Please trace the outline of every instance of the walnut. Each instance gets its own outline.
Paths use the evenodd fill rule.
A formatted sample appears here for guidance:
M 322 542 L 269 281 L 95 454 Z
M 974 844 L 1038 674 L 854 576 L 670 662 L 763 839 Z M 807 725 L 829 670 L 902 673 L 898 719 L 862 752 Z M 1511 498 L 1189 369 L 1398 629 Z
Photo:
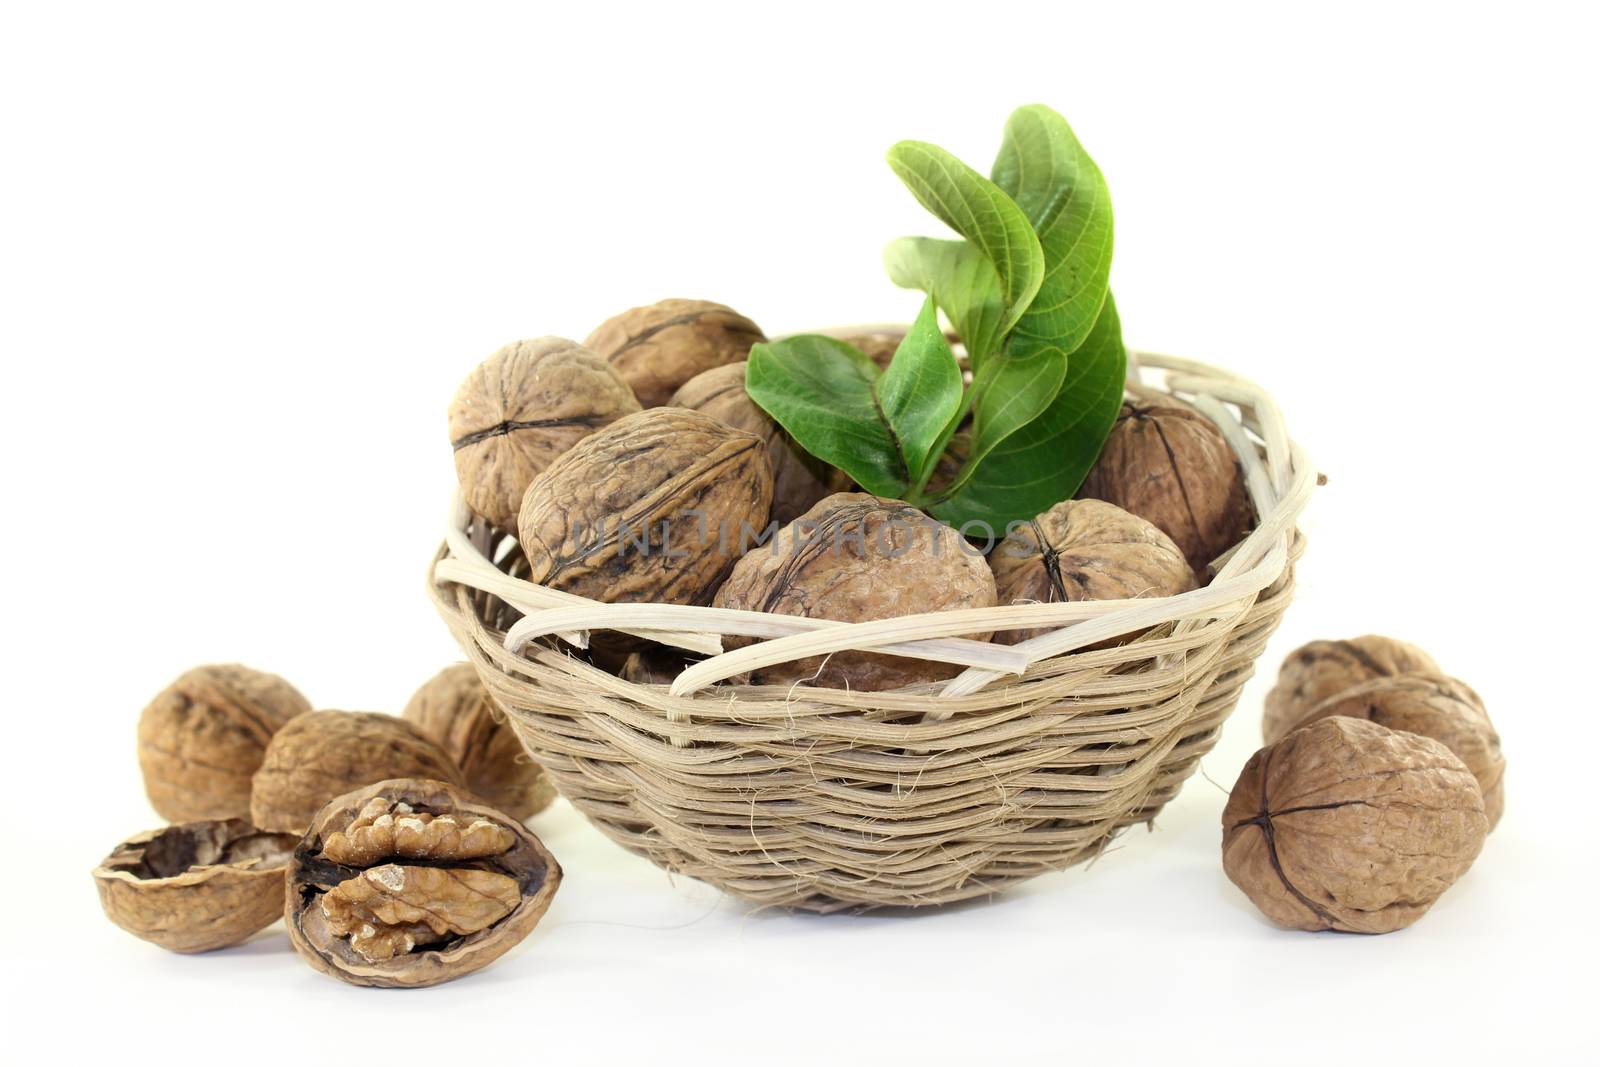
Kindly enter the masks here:
M 826 495 L 846 489 L 850 484 L 849 476 L 807 454 L 749 396 L 745 388 L 746 363 L 742 361 L 707 370 L 693 378 L 674 394 L 669 405 L 703 412 L 735 428 L 762 438 L 774 473 L 772 518 L 780 523 L 793 521 Z
M 508 814 L 486 806 L 453 785 L 436 781 L 400 779 L 381 782 L 334 799 L 318 813 L 294 852 L 289 870 L 287 923 L 290 939 L 301 956 L 317 970 L 355 985 L 420 988 L 479 971 L 521 941 L 543 917 L 561 881 L 561 867 L 539 841 Z
M 1367 635 L 1347 640 L 1316 640 L 1299 647 L 1284 660 L 1275 684 L 1264 700 L 1263 737 L 1269 743 L 1276 741 L 1302 722 L 1313 707 L 1335 694 L 1373 679 L 1414 672 L 1437 673 L 1439 668 L 1432 658 L 1420 648 L 1402 641 L 1377 635 Z
M 616 674 L 625 680 L 642 685 L 670 685 L 691 661 L 680 650 L 661 648 L 652 648 L 630 654 Z
M 555 798 L 555 788 L 540 766 L 527 756 L 516 734 L 470 664 L 460 663 L 443 669 L 413 695 L 402 716 L 438 742 L 462 772 L 467 788 L 521 822 L 546 807 Z
M 1174 403 L 1125 402 L 1099 457 L 1076 495 L 1110 502 L 1148 520 L 1167 533 L 1182 550 L 1195 573 L 1203 578 L 1210 563 L 1246 536 L 1254 524 L 1254 513 L 1245 488 L 1238 459 L 1216 427 L 1197 411 Z
M 986 561 L 954 529 L 936 522 L 909 504 L 858 493 L 841 493 L 825 498 L 795 522 L 781 528 L 770 543 L 743 556 L 715 598 L 715 606 L 854 622 L 954 609 L 990 607 L 996 603 L 995 579 Z M 750 677 L 753 684 L 789 684 L 800 680 L 820 686 L 868 691 L 889 689 L 953 676 L 960 667 L 875 653 L 846 651 L 768 667 Z M 749 643 L 748 639 L 728 638 L 728 648 Z
M 1443 675 L 1418 673 L 1376 678 L 1343 691 L 1312 707 L 1295 728 L 1329 716 L 1345 716 L 1364 719 L 1385 727 L 1431 738 L 1444 744 L 1476 778 L 1483 793 L 1485 814 L 1491 831 L 1503 813 L 1505 761 L 1499 737 L 1477 693 L 1459 680 Z
M 1223 860 L 1227 874 L 1273 922 L 1291 928 L 1378 933 L 1399 929 L 1415 921 L 1468 869 L 1482 847 L 1488 827 L 1479 786 L 1466 766 L 1440 742 L 1349 717 L 1327 717 L 1296 731 L 1253 755 L 1235 785 L 1223 815 Z
M 338 711 L 315 711 L 299 716 L 274 737 L 253 780 L 251 803 L 252 822 L 264 829 L 303 833 L 319 809 L 340 794 L 376 781 L 409 775 L 462 783 L 462 773 L 447 753 L 411 723 L 387 714 Z
M 722 304 L 699 300 L 669 299 L 647 306 L 633 308 L 604 322 L 588 337 L 586 346 L 610 361 L 646 408 L 667 405 L 674 392 L 695 376 L 714 367 L 746 359 L 750 347 L 767 339 L 755 323 Z
M 142 833 L 117 846 L 92 872 L 106 916 L 126 931 L 175 952 L 197 953 L 239 943 L 283 916 L 286 866 L 297 839 L 294 835 L 263 833 L 240 819 L 192 821 Z
M 1007 537 L 990 554 L 1000 604 L 1027 602 L 1044 603 L 1169 596 L 1194 588 L 1194 577 L 1181 551 L 1166 534 L 1152 524 L 1113 505 L 1096 500 L 1064 500 Z M 1039 629 L 998 633 L 994 640 L 1012 644 L 1049 631 Z
M 449 426 L 459 483 L 468 508 L 498 528 L 512 529 L 529 480 L 577 441 L 626 414 L 641 410 L 630 388 L 605 359 L 574 342 L 555 336 L 507 344 L 488 358 L 462 383 L 449 408 Z
M 583 441 L 557 460 L 530 485 L 519 520 L 520 543 L 530 565 L 530 581 L 604 602 L 708 603 L 745 543 L 765 528 L 771 506 L 773 475 L 761 438 L 730 427 L 706 414 L 678 408 L 659 408 L 628 416 Z
M 274 733 L 291 718 L 310 709 L 310 704 L 293 686 L 278 676 L 235 665 L 212 665 L 191 669 L 166 688 L 142 712 L 138 726 L 138 755 L 146 791 L 153 807 L 165 819 L 176 822 L 245 817 L 249 815 L 251 780 Z
M 880 329 L 849 333 L 839 335 L 838 339 L 858 349 L 866 355 L 882 370 L 886 370 L 908 331 L 902 327 Z

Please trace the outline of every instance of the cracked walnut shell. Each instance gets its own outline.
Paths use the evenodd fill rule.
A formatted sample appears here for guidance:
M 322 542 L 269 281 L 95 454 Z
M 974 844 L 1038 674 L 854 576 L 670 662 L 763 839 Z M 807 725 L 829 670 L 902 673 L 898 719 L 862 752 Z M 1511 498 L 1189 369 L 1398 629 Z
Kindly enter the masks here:
M 1113 428 L 1077 496 L 1110 502 L 1157 525 L 1182 549 L 1195 575 L 1205 577 L 1208 565 L 1245 537 L 1254 525 L 1254 511 L 1246 493 L 1240 462 L 1218 429 L 1199 412 L 1178 403 L 1124 402 Z
M 527 484 L 555 458 L 585 436 L 641 407 L 630 389 L 607 361 L 575 342 L 557 337 L 545 337 L 506 345 L 488 358 L 460 386 L 449 409 L 449 429 L 460 487 L 469 509 L 500 529 L 512 530 Z
M 988 564 L 957 532 L 908 504 L 860 493 L 841 493 L 825 498 L 798 520 L 781 528 L 770 543 L 743 556 L 715 598 L 716 607 L 858 622 L 929 612 L 995 606 L 997 588 Z M 797 682 L 862 691 L 878 691 L 952 677 L 961 667 L 876 653 L 841 651 L 827 657 L 813 657 L 763 668 L 749 677 L 752 684 L 786 685 Z M 728 638 L 729 649 L 751 643 L 748 638 Z
M 386 714 L 338 711 L 315 711 L 299 716 L 275 736 L 253 781 L 251 804 L 252 822 L 265 829 L 303 834 L 318 810 L 340 794 L 376 781 L 407 776 L 445 780 L 459 785 L 462 773 L 448 754 L 413 724 Z
M 1065 500 L 1022 526 L 994 549 L 990 556 L 999 604 L 1046 603 L 1171 596 L 1194 588 L 1194 577 L 1181 551 L 1166 534 L 1152 524 L 1120 508 L 1096 499 Z M 1050 629 L 1002 631 L 994 637 L 998 643 L 1014 643 L 1045 633 Z
M 286 918 L 290 939 L 301 956 L 317 970 L 355 985 L 421 988 L 480 970 L 521 941 L 543 917 L 561 881 L 561 868 L 537 838 L 510 817 L 444 782 L 397 778 L 338 797 L 316 815 L 312 826 L 295 850 L 289 871 Z
M 189 670 L 160 693 L 141 713 L 137 732 L 139 764 L 150 803 L 163 818 L 175 822 L 246 817 L 249 813 L 251 780 L 274 733 L 293 717 L 310 709 L 310 703 L 282 677 L 236 665 L 209 665 Z
M 765 529 L 771 506 L 774 476 L 761 439 L 699 412 L 670 407 L 647 410 L 624 418 L 581 442 L 544 471 L 529 487 L 519 520 L 519 542 L 530 566 L 529 581 L 602 602 L 656 602 L 705 605 L 739 555 L 741 542 Z
M 1467 767 L 1440 742 L 1348 717 L 1329 717 L 1295 731 L 1255 754 L 1242 771 L 1223 814 L 1223 862 L 1227 874 L 1271 921 L 1289 928 L 1381 934 L 1413 923 L 1471 866 L 1488 832 L 1481 791 Z
M 129 933 L 178 953 L 196 953 L 237 944 L 283 916 L 286 865 L 297 840 L 293 835 L 264 833 L 239 819 L 188 822 L 140 834 L 117 846 L 92 872 L 106 916 Z
M 548 806 L 555 796 L 555 788 L 541 767 L 528 757 L 514 731 L 470 664 L 460 663 L 445 668 L 415 692 L 401 716 L 435 739 L 461 770 L 466 787 L 520 822 Z
M 826 495 L 846 489 L 851 482 L 847 475 L 804 452 L 773 419 L 750 398 L 745 387 L 746 362 L 742 361 L 702 372 L 674 393 L 669 406 L 686 408 L 707 414 L 733 427 L 762 438 L 774 473 L 772 518 L 781 524 L 793 521 Z
M 1444 675 L 1415 673 L 1374 679 L 1342 691 L 1312 708 L 1296 725 L 1295 729 L 1331 715 L 1365 719 L 1390 729 L 1419 735 L 1442 742 L 1476 778 L 1483 794 L 1485 812 L 1491 831 L 1503 813 L 1505 760 L 1499 737 L 1477 693 L 1461 681 Z
M 1264 741 L 1275 742 L 1304 721 L 1312 708 L 1338 693 L 1377 678 L 1415 672 L 1438 673 L 1439 667 L 1427 653 L 1413 644 L 1378 635 L 1366 635 L 1346 640 L 1316 640 L 1299 647 L 1285 658 L 1277 679 L 1264 701 L 1263 729 Z
M 587 347 L 610 361 L 646 409 L 665 405 L 679 388 L 699 374 L 718 366 L 745 360 L 752 346 L 767 339 L 755 323 L 724 305 L 702 300 L 670 299 L 620 313 L 596 328 L 586 341 Z

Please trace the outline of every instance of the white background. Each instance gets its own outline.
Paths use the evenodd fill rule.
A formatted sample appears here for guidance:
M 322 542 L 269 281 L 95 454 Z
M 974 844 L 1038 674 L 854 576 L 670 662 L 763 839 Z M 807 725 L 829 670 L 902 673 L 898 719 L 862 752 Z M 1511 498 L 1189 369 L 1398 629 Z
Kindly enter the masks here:
M 1575 8 L 1168 8 L 973 3 L 614 7 L 580 15 L 373 5 L 8 5 L 0 22 L 0 388 L 5 471 L 6 797 L 2 1059 L 90 1052 L 124 1062 L 556 1062 L 1036 1060 L 1202 1062 L 1559 1061 L 1577 1056 L 1592 1028 L 1595 785 L 1594 583 L 1595 203 L 1593 36 Z M 322 707 L 393 710 L 455 651 L 422 591 L 453 478 L 444 409 L 459 379 L 502 342 L 551 332 L 580 337 L 614 311 L 673 295 L 724 300 L 774 331 L 911 316 L 919 298 L 888 285 L 877 256 L 895 235 L 938 232 L 882 161 L 897 138 L 933 139 L 986 170 L 1011 107 L 1038 99 L 1064 112 L 1107 173 L 1117 206 L 1116 290 L 1129 344 L 1225 363 L 1270 387 L 1330 481 L 1313 500 L 1299 597 L 1216 750 L 1152 832 L 1131 831 L 1095 866 L 1046 877 L 995 902 L 905 918 L 761 914 L 622 853 L 562 803 L 532 823 L 565 865 L 568 881 L 536 934 L 488 972 L 413 995 L 350 989 L 309 970 L 276 928 L 239 949 L 182 959 L 126 936 L 101 918 L 88 871 L 113 843 L 158 821 L 143 799 L 132 740 L 139 708 L 193 663 L 237 660 L 285 674 Z M 1256 746 L 1266 677 L 1298 642 L 1370 631 L 1417 641 L 1484 694 L 1509 754 L 1508 812 L 1474 868 L 1418 926 L 1381 939 L 1282 932 L 1267 925 L 1221 873 L 1218 818 L 1228 786 Z

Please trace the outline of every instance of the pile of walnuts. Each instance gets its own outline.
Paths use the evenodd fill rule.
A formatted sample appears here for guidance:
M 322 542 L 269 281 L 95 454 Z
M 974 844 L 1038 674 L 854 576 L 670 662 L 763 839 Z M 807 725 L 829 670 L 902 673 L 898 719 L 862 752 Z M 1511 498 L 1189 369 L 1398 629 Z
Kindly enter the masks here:
M 1223 814 L 1225 872 L 1268 917 L 1282 926 L 1380 934 L 1414 923 L 1469 867 L 1504 810 L 1504 761 L 1499 738 L 1476 692 L 1440 672 L 1433 659 L 1415 645 L 1371 634 L 1346 641 L 1313 641 L 1289 655 L 1267 700 L 1263 726 L 1267 745 L 1246 764 Z
M 204 666 L 185 673 L 146 707 L 137 727 L 139 758 L 150 803 L 174 825 L 136 835 L 115 847 L 93 872 L 105 913 L 123 929 L 170 950 L 191 954 L 237 944 L 283 917 L 299 954 L 319 970 L 358 985 L 421 987 L 473 972 L 517 944 L 541 918 L 561 880 L 561 867 L 521 822 L 551 802 L 555 791 L 540 766 L 527 760 L 513 731 L 467 663 L 446 668 L 416 691 L 402 716 L 316 709 L 283 678 L 236 665 Z

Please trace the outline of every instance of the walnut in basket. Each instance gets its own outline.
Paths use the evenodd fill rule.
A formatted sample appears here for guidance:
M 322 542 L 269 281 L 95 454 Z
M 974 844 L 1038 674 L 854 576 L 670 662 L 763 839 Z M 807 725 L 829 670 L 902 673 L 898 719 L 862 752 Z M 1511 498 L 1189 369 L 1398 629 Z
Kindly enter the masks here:
M 715 367 L 744 360 L 752 346 L 766 339 L 757 324 L 724 305 L 702 300 L 670 299 L 621 313 L 597 327 L 585 344 L 610 361 L 646 408 L 666 405 L 677 390 L 697 375 Z
M 1097 461 L 1076 496 L 1107 501 L 1148 520 L 1167 533 L 1182 550 L 1195 574 L 1203 578 L 1210 563 L 1244 538 L 1255 524 L 1254 511 L 1246 492 L 1238 458 L 1216 427 L 1199 412 L 1176 402 L 1153 403 L 1125 401 Z
M 461 769 L 467 787 L 520 822 L 548 806 L 555 796 L 555 788 L 541 767 L 528 757 L 514 731 L 470 664 L 461 663 L 446 667 L 415 692 L 401 716 L 438 742 Z
M 1311 709 L 1337 693 L 1377 678 L 1414 672 L 1435 673 L 1440 669 L 1431 656 L 1415 645 L 1389 637 L 1369 634 L 1346 640 L 1315 640 L 1295 649 L 1284 660 L 1274 686 L 1264 700 L 1263 733 L 1265 742 L 1274 742 L 1305 720 Z
M 575 342 L 557 337 L 546 337 L 509 344 L 492 355 L 462 383 L 449 408 L 449 429 L 461 491 L 469 509 L 502 530 L 512 530 L 527 485 L 535 475 L 584 436 L 641 407 L 628 386 L 607 361 Z
M 954 530 L 907 504 L 860 493 L 840 493 L 825 498 L 795 522 L 783 527 L 770 543 L 742 557 L 716 596 L 716 607 L 857 622 L 938 611 L 995 606 L 995 579 L 985 559 Z M 802 681 L 819 686 L 871 692 L 952 677 L 961 667 L 867 652 L 840 651 L 827 658 L 814 657 L 764 668 L 750 677 L 753 684 L 787 684 Z M 748 639 L 727 638 L 729 649 L 749 643 Z M 969 635 L 987 641 L 989 633 Z
M 694 377 L 673 395 L 670 405 L 703 412 L 729 425 L 762 438 L 774 471 L 773 519 L 781 523 L 793 521 L 825 496 L 849 487 L 850 479 L 840 471 L 825 464 L 801 450 L 775 421 L 750 398 L 745 388 L 746 362 L 740 361 L 711 369 Z
M 1194 588 L 1194 576 L 1181 551 L 1168 536 L 1152 524 L 1115 506 L 1096 499 L 1065 500 L 1015 531 L 989 554 L 1000 604 L 1043 603 L 1172 596 Z M 999 632 L 994 640 L 1012 644 L 1049 631 L 1037 629 Z
M 1257 753 L 1245 766 L 1223 814 L 1223 862 L 1227 874 L 1274 923 L 1291 928 L 1376 933 L 1398 930 L 1414 922 L 1472 865 L 1489 831 L 1481 791 L 1470 771 L 1441 742 L 1349 717 L 1329 717 L 1295 731 Z

